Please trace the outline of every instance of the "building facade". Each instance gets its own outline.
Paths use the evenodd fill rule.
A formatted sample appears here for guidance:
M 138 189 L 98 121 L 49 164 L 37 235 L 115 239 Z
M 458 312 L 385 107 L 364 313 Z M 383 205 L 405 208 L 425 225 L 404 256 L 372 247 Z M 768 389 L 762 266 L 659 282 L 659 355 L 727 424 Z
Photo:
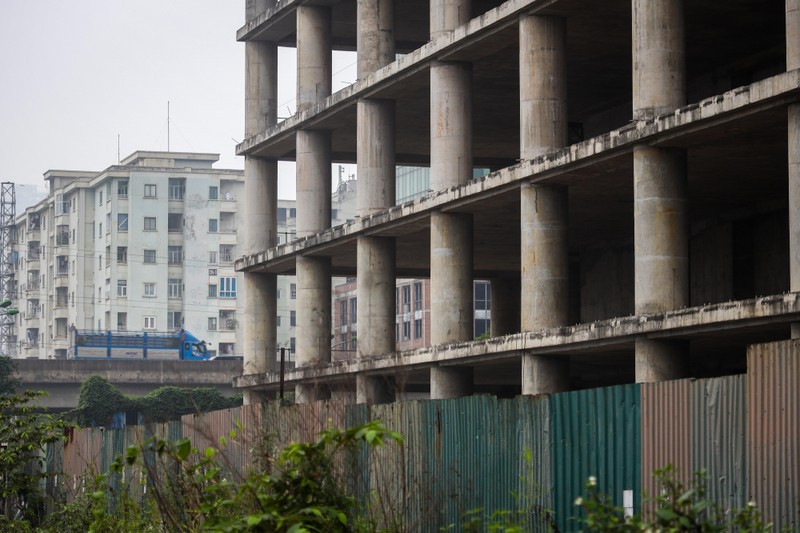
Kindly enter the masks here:
M 275 352 L 275 286 L 281 276 L 297 275 L 297 368 L 285 376 L 301 402 L 342 395 L 364 402 L 386 402 L 407 387 L 441 399 L 483 392 L 505 396 L 543 393 L 630 382 L 650 382 L 743 372 L 749 343 L 800 337 L 800 22 L 796 0 L 723 2 L 719 0 L 480 0 L 343 1 L 320 5 L 296 1 L 251 0 L 238 39 L 246 44 L 246 139 L 237 149 L 245 158 L 248 222 L 269 231 L 247 234 L 237 267 L 259 298 L 250 302 L 244 375 L 237 382 L 250 402 L 276 389 L 279 379 L 267 354 Z M 397 279 L 430 280 L 430 344 L 400 354 L 397 342 Z M 357 315 L 356 358 L 332 363 L 330 286 L 333 275 L 356 279 Z M 277 243 L 274 184 L 277 160 L 297 161 L 297 228 L 294 242 Z M 330 227 L 330 162 L 356 163 L 359 177 L 357 217 L 351 223 Z M 297 47 L 297 113 L 277 124 L 277 45 Z M 397 166 L 430 166 L 428 192 L 409 201 L 396 197 Z M 332 49 L 357 50 L 358 82 L 333 93 L 330 57 Z M 491 286 L 491 327 L 489 340 L 474 339 L 474 280 L 487 280 Z M 490 168 L 490 174 L 475 178 L 474 168 Z
M 207 342 L 214 355 L 242 355 L 242 331 L 239 320 L 243 307 L 241 274 L 235 272 L 237 229 L 242 226 L 239 206 L 244 190 L 242 170 L 213 169 L 217 154 L 139 151 L 101 172 L 86 172 L 51 170 L 44 174 L 49 186 L 49 196 L 17 216 L 18 280 L 17 356 L 22 357 L 55 358 L 69 357 L 72 329 L 91 330 L 170 331 L 184 328 Z

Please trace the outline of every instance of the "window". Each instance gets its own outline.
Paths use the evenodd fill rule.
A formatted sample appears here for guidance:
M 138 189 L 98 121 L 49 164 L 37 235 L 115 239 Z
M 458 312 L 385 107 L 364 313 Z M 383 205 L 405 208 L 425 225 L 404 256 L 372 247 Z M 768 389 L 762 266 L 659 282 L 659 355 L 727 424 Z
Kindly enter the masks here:
M 235 245 L 229 244 L 221 244 L 220 249 L 219 258 L 221 262 L 231 262 L 233 261 Z
M 98 270 L 102 269 L 102 254 L 99 254 L 98 257 Z
M 278 315 L 276 317 L 276 325 L 277 327 L 281 327 L 281 317 L 282 316 Z
M 350 300 L 350 315 L 351 323 L 356 323 L 357 321 L 357 298 L 353 298 L 351 299 Z
M 58 256 L 56 259 L 56 268 L 57 266 L 56 275 L 59 276 L 67 276 L 68 274 L 69 264 L 68 266 L 69 261 L 68 256 Z
M 208 224 L 208 232 L 211 233 L 217 233 L 218 231 L 218 220 L 216 219 L 209 219 Z
M 168 232 L 182 232 L 183 226 L 183 215 L 180 213 L 168 213 Z
M 117 249 L 117 263 L 118 263 L 122 264 L 127 263 L 127 246 L 118 246 Z
M 210 186 L 209 189 L 209 200 L 218 200 L 218 187 L 216 186 Z
M 183 259 L 183 255 L 182 246 L 168 246 L 168 260 L 169 264 L 178 264 L 182 263 Z
M 107 234 L 111 232 L 112 222 L 111 214 L 110 212 L 106 214 L 106 232 Z
M 169 311 L 167 315 L 168 321 L 167 328 L 171 330 L 176 330 L 182 327 L 182 311 Z
M 411 285 L 403 285 L 402 288 L 402 313 L 408 313 L 411 309 L 410 304 L 411 298 Z
M 144 263 L 148 263 L 155 264 L 156 262 L 156 251 L 154 250 L 144 250 L 143 253 Z
M 408 321 L 404 321 L 403 324 L 403 340 L 407 340 L 410 339 L 410 322 Z
M 110 246 L 106 246 L 105 251 L 105 265 L 106 267 L 110 266 L 111 258 L 111 248 Z
M 182 278 L 169 278 L 168 283 L 168 298 L 181 298 L 183 290 Z
M 127 232 L 128 230 L 128 214 L 126 213 L 119 213 L 118 216 L 118 231 L 123 232 Z
M 117 296 L 122 297 L 126 297 L 127 295 L 127 280 L 123 279 L 121 279 L 117 281 Z
M 348 304 L 347 300 L 344 300 L 340 301 L 340 307 L 341 325 L 347 325 L 348 323 L 348 313 L 347 315 L 348 307 L 347 303 Z
M 414 282 L 414 311 L 418 311 L 422 310 L 423 301 L 422 292 L 422 282 Z
M 216 331 L 217 329 L 217 317 L 208 317 L 208 330 L 211 331 Z
M 70 234 L 68 225 L 57 225 L 56 240 L 56 245 L 69 245 L 69 240 Z
M 217 264 L 217 251 L 210 251 L 209 254 L 209 263 L 212 264 Z
M 418 339 L 422 338 L 422 320 L 423 319 L 419 318 L 414 320 L 414 339 Z
M 168 194 L 169 200 L 183 200 L 185 192 L 185 182 L 183 178 L 169 178 L 169 190 Z
M 99 205 L 102 205 L 103 201 L 103 190 L 99 191 Z
M 218 288 L 216 284 L 209 284 L 208 287 L 208 297 L 211 298 L 217 298 L 217 288 Z
M 277 211 L 277 221 L 279 225 L 285 225 L 287 216 L 287 212 L 286 208 L 279 207 Z
M 123 331 L 127 329 L 127 312 L 118 312 L 117 315 L 117 330 Z
M 66 214 L 69 209 L 69 201 L 64 202 L 62 194 L 56 194 L 55 205 L 56 215 Z
M 474 335 L 477 337 L 490 333 L 491 321 L 491 288 L 488 282 L 479 281 L 474 283 Z
M 102 230 L 103 226 L 101 221 L 99 224 L 98 222 L 98 237 L 102 237 Z
M 237 277 L 221 277 L 219 281 L 219 298 L 236 298 Z
M 144 231 L 156 231 L 157 229 L 157 224 L 156 217 L 144 217 L 144 222 L 143 227 Z
M 150 283 L 146 282 L 145 284 L 144 282 L 144 292 L 143 296 L 148 297 L 155 297 L 156 295 L 156 284 L 154 283 Z
M 120 199 L 126 199 L 128 196 L 128 181 L 119 181 L 117 185 L 117 194 Z
M 145 184 L 144 187 L 144 198 L 156 198 L 157 196 L 157 186 L 154 184 Z
M 291 283 L 290 286 L 290 299 L 296 299 L 297 293 L 296 285 L 295 283 Z
M 154 330 L 156 329 L 155 322 L 155 316 L 144 316 L 144 329 L 147 330 Z
M 296 327 L 296 311 L 292 310 L 291 312 L 290 310 L 290 327 Z

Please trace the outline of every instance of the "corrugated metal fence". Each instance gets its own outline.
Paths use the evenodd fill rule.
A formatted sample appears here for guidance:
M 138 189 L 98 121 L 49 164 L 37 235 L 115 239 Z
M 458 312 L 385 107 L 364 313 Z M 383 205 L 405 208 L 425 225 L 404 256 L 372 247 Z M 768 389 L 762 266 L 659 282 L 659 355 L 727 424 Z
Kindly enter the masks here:
M 748 355 L 748 375 L 719 378 L 621 386 L 507 400 L 485 396 L 439 401 L 412 401 L 377 406 L 349 405 L 332 401 L 291 407 L 272 403 L 185 417 L 179 422 L 113 430 L 75 430 L 69 443 L 48 450 L 48 465 L 64 474 L 54 479 L 55 489 L 71 494 L 80 489 L 84 471 L 103 472 L 124 448 L 156 435 L 173 440 L 188 436 L 199 450 L 209 446 L 222 448 L 222 463 L 233 473 L 241 475 L 258 466 L 258 458 L 292 442 L 312 440 L 325 428 L 344 428 L 376 419 L 405 436 L 404 446 L 362 451 L 352 462 L 342 461 L 356 495 L 381 502 L 373 510 L 375 521 L 407 531 L 437 531 L 452 525 L 456 531 L 471 516 L 489 516 L 500 510 L 518 510 L 508 517 L 531 531 L 544 531 L 554 525 L 561 531 L 576 530 L 574 499 L 583 493 L 588 475 L 596 476 L 601 489 L 622 505 L 624 491 L 632 492 L 635 511 L 645 510 L 643 495 L 656 493 L 651 472 L 670 463 L 676 466 L 684 478 L 701 467 L 709 473 L 709 497 L 726 507 L 741 507 L 753 498 L 777 527 L 795 525 L 800 491 L 800 368 L 797 343 L 790 341 L 752 347 Z M 220 447 L 221 435 L 229 442 Z

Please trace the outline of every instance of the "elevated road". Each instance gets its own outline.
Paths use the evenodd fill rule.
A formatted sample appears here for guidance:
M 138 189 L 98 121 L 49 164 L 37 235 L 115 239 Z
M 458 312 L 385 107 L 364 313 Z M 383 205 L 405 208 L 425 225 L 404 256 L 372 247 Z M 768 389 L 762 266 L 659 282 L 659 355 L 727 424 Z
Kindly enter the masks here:
M 143 395 L 163 386 L 198 387 L 214 387 L 226 396 L 237 393 L 232 384 L 234 378 L 242 374 L 242 360 L 184 361 L 112 360 L 73 360 L 19 359 L 17 363 L 17 376 L 21 381 L 21 389 L 39 390 L 46 391 L 49 396 L 40 401 L 44 407 L 57 410 L 70 409 L 77 406 L 81 384 L 91 375 L 100 375 L 119 388 L 125 395 Z

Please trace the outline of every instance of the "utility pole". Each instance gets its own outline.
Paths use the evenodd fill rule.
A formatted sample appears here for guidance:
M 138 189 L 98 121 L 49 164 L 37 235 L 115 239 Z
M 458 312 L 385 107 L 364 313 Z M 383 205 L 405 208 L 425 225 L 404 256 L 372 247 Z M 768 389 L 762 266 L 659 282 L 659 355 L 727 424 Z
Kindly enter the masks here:
M 17 284 L 15 279 L 16 261 L 14 248 L 15 234 L 15 213 L 16 209 L 15 186 L 14 182 L 1 182 L 0 187 L 0 297 L 3 301 L 0 307 L 7 308 L 16 297 Z M 15 312 L 0 313 L 0 355 L 11 357 L 15 356 L 14 316 Z

